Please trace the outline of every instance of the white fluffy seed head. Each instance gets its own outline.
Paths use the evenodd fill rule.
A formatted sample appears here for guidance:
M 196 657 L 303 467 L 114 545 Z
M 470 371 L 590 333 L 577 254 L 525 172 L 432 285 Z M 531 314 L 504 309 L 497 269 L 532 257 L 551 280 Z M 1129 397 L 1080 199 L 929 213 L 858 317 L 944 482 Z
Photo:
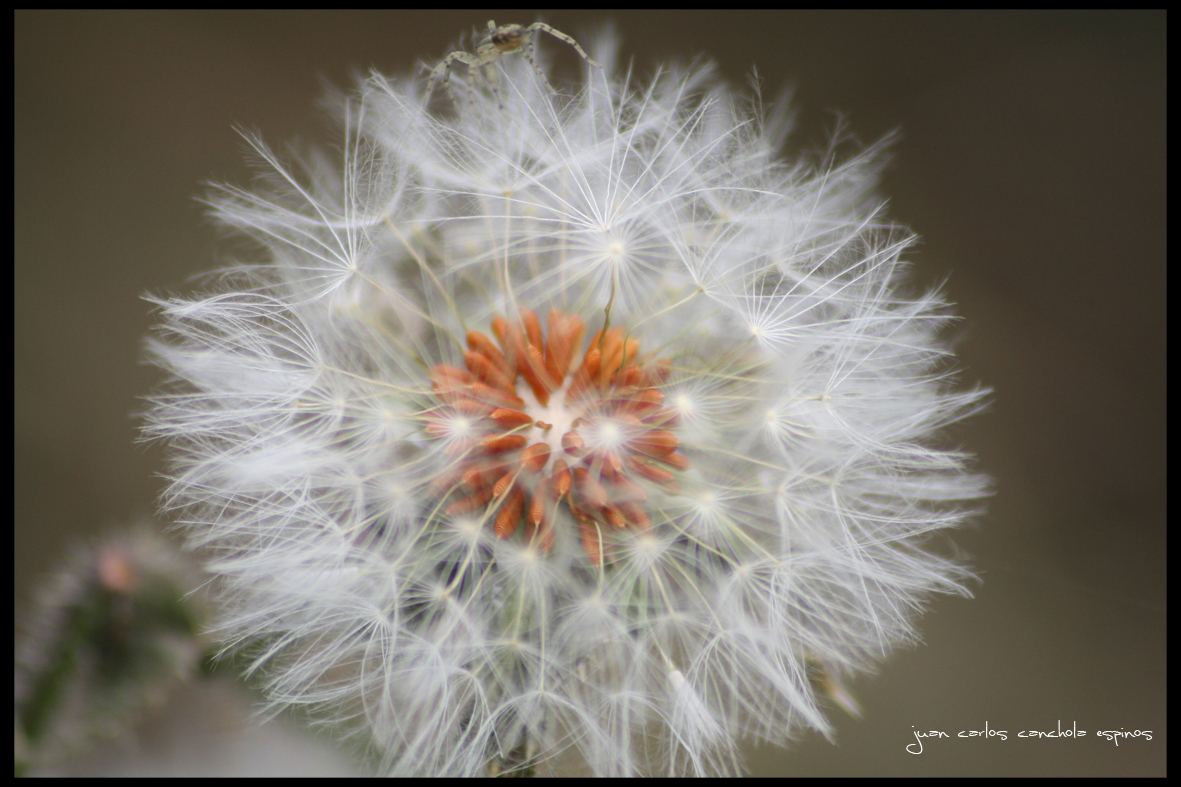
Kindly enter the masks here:
M 966 470 L 967 455 L 940 447 L 936 431 L 979 406 L 984 392 L 947 389 L 947 351 L 936 338 L 946 311 L 935 293 L 908 300 L 897 288 L 909 235 L 883 223 L 871 195 L 880 158 L 875 149 L 826 170 L 781 161 L 783 114 L 756 115 L 706 68 L 670 70 L 638 89 L 617 66 L 612 40 L 593 45 L 583 81 L 552 94 L 519 54 L 497 59 L 495 85 L 456 62 L 445 94 L 424 105 L 420 80 L 371 78 L 345 106 L 344 162 L 294 174 L 257 142 L 283 186 L 271 195 L 226 188 L 211 201 L 217 218 L 259 240 L 260 255 L 205 295 L 157 300 L 164 324 L 151 352 L 176 385 L 155 398 L 147 430 L 175 449 L 169 504 L 184 508 L 191 544 L 210 549 L 225 589 L 224 630 L 230 645 L 255 643 L 274 703 L 315 707 L 362 733 L 384 771 L 415 776 L 533 770 L 571 751 L 598 774 L 728 771 L 742 735 L 784 744 L 802 725 L 826 730 L 809 663 L 868 670 L 893 644 L 913 638 L 913 612 L 927 593 L 960 591 L 965 571 L 922 547 L 932 532 L 960 524 L 985 484 Z M 529 375 L 542 375 L 551 347 L 529 362 L 496 334 L 495 319 L 517 325 L 525 308 L 537 314 L 545 337 L 551 309 L 587 326 L 548 405 L 537 400 Z M 569 392 L 603 327 L 639 344 L 634 364 L 621 356 L 590 377 L 593 405 Z M 533 420 L 493 425 L 492 400 Z M 635 747 L 641 733 L 661 735 L 662 754 Z M 513 436 L 549 451 L 530 465 Z M 472 360 L 472 331 L 497 344 Z M 586 473 L 562 488 L 559 460 Z M 581 447 L 561 442 L 578 430 Z

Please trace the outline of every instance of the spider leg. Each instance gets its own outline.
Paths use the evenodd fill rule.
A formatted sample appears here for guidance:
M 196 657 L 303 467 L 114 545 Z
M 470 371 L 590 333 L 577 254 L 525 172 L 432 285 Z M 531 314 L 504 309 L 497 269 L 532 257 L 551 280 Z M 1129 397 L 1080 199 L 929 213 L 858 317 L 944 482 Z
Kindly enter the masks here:
M 447 69 L 447 65 L 445 61 L 430 70 L 426 88 L 426 97 L 425 101 L 429 103 L 431 97 L 437 80 L 440 74 Z
M 486 63 L 483 67 L 483 74 L 481 75 L 477 72 L 478 77 L 484 84 L 494 95 L 497 101 L 499 110 L 504 111 L 502 99 L 499 89 L 500 83 L 499 75 L 496 70 L 495 64 L 495 60 Z
M 543 31 L 573 47 L 582 58 L 589 64 L 601 68 L 600 64 L 593 60 L 582 48 L 573 37 L 555 29 L 547 24 L 540 22 L 535 22 L 526 29 L 530 32 L 539 30 Z
M 557 94 L 556 89 L 550 84 L 543 71 L 538 65 L 534 59 L 534 55 L 536 44 L 536 35 L 531 35 L 528 49 L 522 52 L 543 83 L 550 93 Z
M 465 64 L 471 69 L 476 59 L 473 55 L 460 51 L 455 51 L 446 56 L 441 63 L 432 70 L 428 82 L 426 97 L 427 103 L 429 101 L 439 74 L 443 73 L 443 86 L 458 111 L 458 103 L 450 82 L 450 77 L 453 63 L 457 61 Z

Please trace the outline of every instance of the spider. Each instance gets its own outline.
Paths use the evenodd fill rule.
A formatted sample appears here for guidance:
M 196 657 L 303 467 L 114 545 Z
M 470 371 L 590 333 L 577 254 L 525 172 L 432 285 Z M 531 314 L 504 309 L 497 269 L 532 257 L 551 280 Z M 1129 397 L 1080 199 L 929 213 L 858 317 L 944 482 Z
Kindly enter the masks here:
M 526 27 L 518 24 L 508 24 L 497 27 L 493 20 L 488 20 L 488 33 L 479 43 L 474 54 L 463 51 L 455 51 L 446 56 L 441 63 L 430 72 L 426 95 L 429 102 L 437 78 L 443 73 L 443 83 L 454 101 L 449 82 L 450 73 L 452 64 L 457 61 L 467 65 L 474 81 L 484 81 L 496 95 L 499 104 L 499 77 L 494 65 L 501 55 L 521 50 L 530 34 L 540 31 L 546 32 L 573 47 L 588 64 L 599 67 L 572 37 L 542 22 L 536 22 Z M 529 50 L 524 52 L 526 58 L 550 92 L 556 93 L 533 58 L 532 53 L 535 46 L 535 37 L 530 42 Z

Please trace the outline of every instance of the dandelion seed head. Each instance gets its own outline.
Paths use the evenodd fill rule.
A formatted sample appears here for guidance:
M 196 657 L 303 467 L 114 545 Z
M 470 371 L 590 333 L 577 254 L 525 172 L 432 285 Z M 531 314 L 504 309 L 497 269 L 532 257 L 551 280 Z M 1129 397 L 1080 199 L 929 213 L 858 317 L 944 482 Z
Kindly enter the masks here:
M 301 175 L 256 142 L 280 186 L 259 195 L 228 187 L 210 199 L 216 218 L 258 240 L 260 257 L 224 276 L 208 294 L 156 300 L 163 324 L 151 350 L 174 384 L 155 398 L 146 432 L 174 446 L 169 505 L 182 509 L 192 545 L 208 549 L 224 588 L 223 631 L 228 647 L 255 645 L 273 703 L 315 708 L 364 740 L 379 769 L 397 775 L 475 775 L 532 769 L 570 753 L 600 774 L 730 772 L 743 736 L 783 744 L 804 726 L 828 732 L 819 696 L 850 706 L 834 671 L 870 669 L 894 644 L 913 639 L 913 617 L 928 593 L 962 591 L 966 570 L 925 547 L 931 533 L 961 523 L 985 488 L 962 453 L 940 447 L 937 430 L 977 408 L 985 392 L 951 390 L 939 329 L 948 318 L 937 293 L 908 298 L 898 288 L 910 235 L 884 221 L 872 197 L 879 150 L 818 167 L 778 159 L 784 128 L 779 113 L 763 118 L 704 68 L 664 71 L 647 85 L 629 82 L 609 36 L 590 46 L 582 82 L 550 92 L 542 59 L 499 55 L 471 69 L 453 58 L 445 85 L 427 99 L 415 79 L 371 77 L 344 106 L 343 163 L 316 157 Z

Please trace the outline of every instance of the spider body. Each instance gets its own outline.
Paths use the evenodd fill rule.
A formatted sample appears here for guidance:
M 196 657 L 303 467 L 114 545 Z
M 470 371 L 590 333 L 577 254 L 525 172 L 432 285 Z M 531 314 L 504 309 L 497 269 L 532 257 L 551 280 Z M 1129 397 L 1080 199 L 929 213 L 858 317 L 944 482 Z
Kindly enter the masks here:
M 517 24 L 511 24 L 494 29 L 485 40 L 490 43 L 502 54 L 518 50 L 524 44 L 529 32 L 532 28 L 528 30 Z M 495 24 L 490 19 L 489 24 L 490 28 Z
M 536 22 L 528 26 L 513 24 L 497 26 L 493 20 L 488 20 L 488 34 L 480 41 L 474 53 L 455 51 L 447 55 L 430 73 L 427 90 L 428 102 L 438 77 L 442 74 L 444 87 L 451 93 L 449 80 L 452 66 L 457 62 L 467 66 L 473 82 L 482 80 L 495 94 L 500 105 L 499 80 L 495 65 L 502 55 L 522 50 L 528 40 L 530 44 L 524 55 L 549 91 L 556 93 L 533 57 L 532 52 L 536 45 L 536 37 L 532 35 L 539 31 L 545 32 L 572 46 L 589 65 L 598 66 L 572 37 L 542 22 Z

